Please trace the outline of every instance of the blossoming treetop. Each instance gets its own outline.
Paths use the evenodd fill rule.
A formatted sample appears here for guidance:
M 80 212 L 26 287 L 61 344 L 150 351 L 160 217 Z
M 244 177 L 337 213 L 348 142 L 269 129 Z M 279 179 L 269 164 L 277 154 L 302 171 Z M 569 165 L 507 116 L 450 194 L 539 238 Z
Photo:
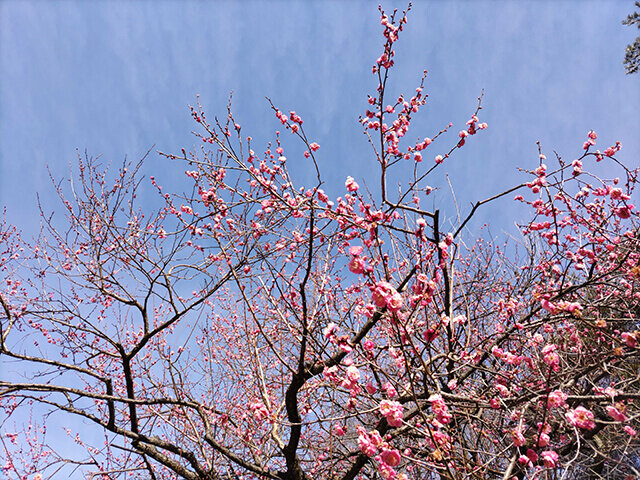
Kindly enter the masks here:
M 488 126 L 480 120 L 481 100 L 452 144 L 444 134 L 452 125 L 409 142 L 411 119 L 425 103 L 424 76 L 413 94 L 390 99 L 387 85 L 394 62 L 394 46 L 406 23 L 406 14 L 381 15 L 385 46 L 372 71 L 378 83 L 361 120 L 379 172 L 380 198 L 365 193 L 354 177 L 347 177 L 344 195 L 332 200 L 322 189 L 322 147 L 307 137 L 301 116 L 272 107 L 284 133 L 305 144 L 304 156 L 317 172 L 317 184 L 299 188 L 290 178 L 281 135 L 259 155 L 231 113 L 210 123 L 200 105 L 192 109 L 203 147 L 165 157 L 185 163 L 190 195 L 167 192 L 151 177 L 161 205 L 154 212 L 141 210 L 136 203 L 139 164 L 124 164 L 113 180 L 95 161 L 81 160 L 71 196 L 59 189 L 67 217 L 63 227 L 45 216 L 43 234 L 28 247 L 9 224 L 0 228 L 2 282 L 0 354 L 13 373 L 0 380 L 0 401 L 8 420 L 31 408 L 34 420 L 48 414 L 76 417 L 102 435 L 82 433 L 75 437 L 77 453 L 63 457 L 48 445 L 43 427 L 9 434 L 4 441 L 4 472 L 10 479 L 49 474 L 77 466 L 97 478 L 274 479 L 447 479 L 620 478 L 637 473 L 638 384 L 637 380 L 640 255 L 637 211 L 631 201 L 638 174 L 618 159 L 619 142 L 601 152 L 595 149 L 597 136 L 592 130 L 575 161 L 547 160 L 542 151 L 530 171 L 530 181 L 474 203 L 453 227 L 446 227 L 441 211 L 420 206 L 433 189 L 426 183 L 432 173 Z M 515 248 L 505 248 L 465 229 L 479 207 L 513 195 L 531 208 L 531 220 L 522 225 L 523 241 Z M 387 188 L 391 170 L 413 171 L 397 189 Z M 616 178 L 601 179 L 588 171 L 600 161 Z

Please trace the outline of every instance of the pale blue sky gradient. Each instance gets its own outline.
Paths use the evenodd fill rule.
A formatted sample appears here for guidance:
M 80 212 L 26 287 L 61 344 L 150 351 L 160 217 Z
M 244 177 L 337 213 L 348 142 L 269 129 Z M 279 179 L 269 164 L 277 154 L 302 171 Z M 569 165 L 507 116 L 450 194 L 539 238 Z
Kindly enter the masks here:
M 115 163 L 140 157 L 150 148 L 176 153 L 197 143 L 190 133 L 195 127 L 187 107 L 199 95 L 209 115 L 224 115 L 229 91 L 234 90 L 233 107 L 245 135 L 252 135 L 259 152 L 279 126 L 263 97 L 268 96 L 283 110 L 295 109 L 304 119 L 308 136 L 322 145 L 319 158 L 327 191 L 335 197 L 344 193 L 343 182 L 348 174 L 376 189 L 375 164 L 356 118 L 366 109 L 366 94 L 375 91 L 375 80 L 369 71 L 383 43 L 376 2 L 360 1 L 259 2 L 151 1 L 47 1 L 3 0 L 0 5 L 0 205 L 7 205 L 9 218 L 32 234 L 38 226 L 35 192 L 39 192 L 48 210 L 56 205 L 46 166 L 60 179 L 76 161 L 76 149 Z M 424 154 L 428 160 L 456 141 L 453 137 L 473 111 L 481 89 L 485 92 L 481 120 L 490 124 L 445 166 L 462 205 L 506 188 L 518 180 L 517 167 L 535 167 L 537 139 L 549 155 L 554 149 L 569 159 L 577 155 L 589 129 L 597 130 L 602 150 L 617 139 L 622 141 L 621 159 L 633 165 L 640 153 L 640 76 L 625 76 L 621 62 L 625 46 L 637 33 L 620 22 L 633 8 L 633 1 L 422 1 L 416 2 L 397 47 L 397 67 L 392 73 L 390 93 L 412 92 L 424 67 L 430 70 L 425 90 L 431 95 L 408 138 L 431 136 L 450 121 L 454 123 L 452 137 Z M 147 174 L 178 176 L 184 166 L 171 165 L 153 153 L 145 168 Z M 289 154 L 290 164 L 301 183 L 313 181 L 308 162 Z M 511 224 L 511 203 L 500 210 L 482 212 L 480 220 Z M 406 2 L 385 2 L 385 8 L 406 7 Z M 433 178 L 434 186 L 443 181 L 441 175 Z

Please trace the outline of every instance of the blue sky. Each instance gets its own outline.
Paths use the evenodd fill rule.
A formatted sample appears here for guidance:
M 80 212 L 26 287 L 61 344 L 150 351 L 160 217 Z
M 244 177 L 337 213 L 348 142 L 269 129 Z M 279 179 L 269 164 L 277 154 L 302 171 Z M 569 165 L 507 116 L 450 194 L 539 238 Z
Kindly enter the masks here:
M 382 38 L 376 1 L 254 1 L 232 2 L 178 1 L 54 1 L 3 0 L 0 5 L 0 203 L 8 208 L 8 218 L 30 234 L 38 229 L 36 191 L 48 211 L 57 207 L 46 166 L 60 179 L 76 161 L 76 149 L 118 164 L 123 158 L 138 159 L 150 148 L 173 152 L 197 143 L 190 133 L 195 127 L 186 105 L 194 104 L 197 93 L 209 115 L 224 115 L 229 92 L 234 91 L 233 108 L 245 134 L 253 136 L 258 151 L 279 127 L 264 97 L 268 96 L 283 110 L 295 109 L 303 118 L 308 136 L 322 146 L 319 157 L 327 191 L 335 197 L 344 193 L 343 181 L 348 174 L 375 187 L 375 164 L 356 118 L 366 110 L 366 95 L 376 88 L 370 69 L 381 50 Z M 391 80 L 391 94 L 413 91 L 424 67 L 430 70 L 425 89 L 431 97 L 408 137 L 431 136 L 450 121 L 454 123 L 452 138 L 442 143 L 443 151 L 473 111 L 482 88 L 485 94 L 481 118 L 490 128 L 475 138 L 444 167 L 462 204 L 491 195 L 521 179 L 516 167 L 536 167 L 538 139 L 548 155 L 555 150 L 569 160 L 578 154 L 589 128 L 598 131 L 600 149 L 620 140 L 624 146 L 619 158 L 632 165 L 640 157 L 639 76 L 626 76 L 621 62 L 626 44 L 632 42 L 636 31 L 620 23 L 633 9 L 633 1 L 422 1 L 416 2 L 397 47 L 396 67 Z M 172 183 L 185 168 L 151 154 L 144 171 Z M 482 212 L 479 221 L 492 221 L 501 229 L 513 223 L 516 207 L 511 204 Z M 289 155 L 290 165 L 300 184 L 313 181 L 309 163 Z M 384 2 L 384 8 L 405 7 L 406 2 Z M 444 181 L 441 174 L 433 179 L 434 187 Z

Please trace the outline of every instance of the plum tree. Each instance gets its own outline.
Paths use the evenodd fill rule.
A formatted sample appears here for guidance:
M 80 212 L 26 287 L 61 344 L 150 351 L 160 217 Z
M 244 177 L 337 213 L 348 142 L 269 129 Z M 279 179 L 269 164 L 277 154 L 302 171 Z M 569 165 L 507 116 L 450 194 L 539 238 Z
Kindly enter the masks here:
M 229 108 L 226 118 L 210 122 L 200 104 L 192 109 L 203 148 L 164 155 L 168 161 L 184 162 L 188 195 L 168 192 L 151 176 L 159 204 L 153 212 L 137 204 L 141 163 L 124 163 L 113 177 L 98 161 L 80 157 L 77 178 L 59 192 L 66 215 L 63 223 L 45 215 L 43 233 L 32 242 L 23 242 L 15 226 L 1 224 L 0 356 L 7 372 L 0 381 L 0 404 L 4 412 L 3 471 L 8 478 L 46 478 L 78 471 L 89 478 L 278 479 L 451 479 L 634 478 L 638 473 L 638 397 L 640 242 L 637 210 L 631 202 L 638 172 L 617 159 L 621 144 L 595 151 L 597 133 L 590 131 L 575 161 L 547 160 L 541 147 L 528 181 L 478 201 L 451 227 L 439 209 L 423 208 L 431 174 L 487 127 L 481 118 L 481 98 L 453 143 L 441 131 L 413 142 L 406 139 L 412 119 L 425 103 L 424 76 L 413 94 L 389 99 L 387 83 L 394 61 L 394 46 L 407 21 L 406 13 L 380 13 L 385 46 L 372 71 L 378 83 L 360 120 L 370 142 L 380 182 L 379 194 L 366 193 L 353 176 L 346 179 L 343 196 L 332 198 L 322 190 L 321 146 L 307 137 L 301 116 L 272 107 L 282 131 L 304 144 L 304 156 L 318 176 L 316 183 L 301 188 L 292 181 L 279 132 L 263 154 L 256 153 Z M 504 245 L 466 228 L 480 207 L 510 196 L 532 212 L 516 245 Z M 71 452 L 55 449 L 44 421 L 63 417 L 75 446 Z M 397 189 L 387 188 L 391 171 L 413 171 Z M 10 432 L 11 419 L 31 414 L 31 428 Z M 611 180 L 590 173 L 598 162 L 606 163 Z

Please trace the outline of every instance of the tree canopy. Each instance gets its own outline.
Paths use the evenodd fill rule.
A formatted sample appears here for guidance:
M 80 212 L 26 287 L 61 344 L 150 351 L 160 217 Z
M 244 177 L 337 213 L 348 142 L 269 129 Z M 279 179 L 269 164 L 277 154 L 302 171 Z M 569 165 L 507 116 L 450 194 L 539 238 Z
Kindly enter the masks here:
M 360 118 L 379 183 L 379 193 L 360 186 L 356 172 L 345 180 L 343 194 L 333 199 L 323 190 L 322 170 L 330 167 L 320 144 L 307 136 L 301 115 L 271 105 L 279 129 L 268 146 L 257 148 L 229 107 L 224 116 L 210 119 L 200 103 L 191 109 L 200 147 L 161 155 L 184 166 L 184 191 L 165 189 L 157 179 L 140 176 L 141 162 L 125 162 L 115 171 L 89 157 L 79 157 L 77 171 L 67 183 L 56 183 L 65 218 L 43 213 L 43 232 L 27 242 L 16 226 L 0 223 L 0 355 L 7 372 L 0 381 L 5 476 L 16 479 L 79 476 L 106 479 L 398 479 L 532 479 L 631 478 L 638 473 L 640 253 L 639 215 L 632 198 L 639 171 L 624 162 L 621 143 L 607 139 L 601 152 L 597 133 L 589 130 L 569 161 L 540 147 L 537 157 L 523 165 L 529 179 L 448 215 L 439 207 L 430 183 L 434 173 L 490 127 L 482 121 L 482 95 L 452 141 L 450 123 L 416 136 L 409 127 L 426 102 L 425 72 L 412 93 L 391 97 L 389 87 L 397 40 L 406 26 L 406 12 L 380 13 L 384 45 L 372 68 L 375 84 Z M 498 208 L 500 200 L 520 202 L 530 214 L 515 240 L 497 240 L 467 227 L 478 209 Z M 297 186 L 288 171 L 290 139 L 301 148 L 296 161 L 307 161 L 317 176 L 313 185 Z M 74 449 L 62 451 L 45 425 L 53 418 L 65 420 Z M 146 185 L 158 192 L 155 210 L 140 205 L 137 194 Z M 30 417 L 29 428 L 9 430 L 12 419 Z M 404 180 L 391 186 L 397 172 Z

